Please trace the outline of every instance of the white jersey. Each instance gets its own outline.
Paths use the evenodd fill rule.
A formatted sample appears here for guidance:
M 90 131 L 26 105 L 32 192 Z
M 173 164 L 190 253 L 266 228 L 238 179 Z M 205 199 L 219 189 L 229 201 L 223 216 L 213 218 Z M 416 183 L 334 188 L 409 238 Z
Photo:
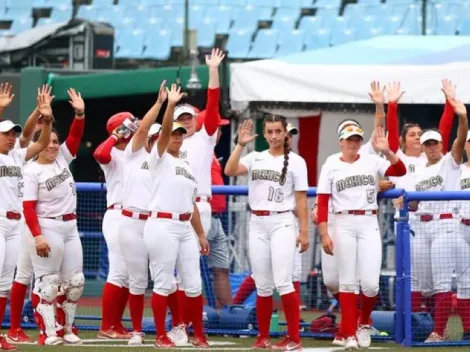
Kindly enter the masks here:
M 21 149 L 13 149 L 7 154 L 0 154 L 0 209 L 4 211 L 9 211 L 22 212 L 22 207 L 21 199 L 22 195 L 22 169 L 26 162 L 25 160 L 27 151 L 26 147 Z
M 77 205 L 75 182 L 68 165 L 76 158 L 70 153 L 65 143 L 60 146 L 58 155 L 55 161 L 50 164 L 40 164 L 36 161 L 26 166 L 24 170 L 24 201 L 37 201 L 36 210 L 38 217 L 55 217 L 76 212 L 76 203 Z
M 198 183 L 198 196 L 211 197 L 211 168 L 212 160 L 217 139 L 217 132 L 210 136 L 208 134 L 203 125 L 200 130 L 189 137 L 184 139 L 180 152 L 180 158 L 188 162 Z
M 457 164 L 452 156 L 451 151 L 444 156 L 435 164 L 424 167 L 419 181 L 416 185 L 416 191 L 451 191 L 460 190 L 460 164 Z M 416 214 L 431 214 L 458 213 L 459 209 L 459 201 L 427 201 L 425 202 L 420 202 Z
M 462 191 L 470 191 L 470 168 L 466 163 L 461 165 L 460 170 L 460 187 Z M 460 201 L 462 202 L 462 206 L 460 208 L 460 213 L 462 217 L 466 219 L 470 219 L 470 202 L 466 200 L 467 201 Z
M 282 211 L 293 211 L 296 207 L 295 191 L 308 191 L 308 184 L 307 169 L 305 161 L 302 157 L 293 152 L 289 152 L 289 162 L 284 185 L 279 184 L 284 162 L 284 155 L 273 156 L 268 150 L 260 152 L 253 152 L 247 155 L 240 160 L 240 164 L 246 167 L 248 171 L 249 186 L 249 203 L 251 210 Z
M 198 184 L 191 167 L 189 163 L 180 158 L 174 157 L 165 151 L 160 158 L 156 149 L 156 143 L 148 158 L 148 164 L 151 175 L 152 185 L 151 199 L 149 206 L 149 211 L 157 211 L 178 214 L 193 213 L 195 200 L 198 193 Z
M 402 161 L 405 164 L 407 171 L 406 175 L 399 177 L 389 177 L 389 180 L 395 184 L 395 188 L 401 188 L 407 191 L 415 191 L 417 183 L 420 181 L 421 175 L 423 169 L 427 163 L 427 159 L 425 153 L 421 153 L 420 157 L 408 156 L 400 149 L 399 149 L 396 154 Z
M 387 170 L 390 166 L 390 162 L 375 155 L 365 154 L 360 156 L 355 162 L 349 163 L 342 161 L 340 156 L 334 159 L 330 159 L 329 162 L 324 164 L 321 171 L 317 189 L 317 194 L 330 194 L 334 214 L 335 213 L 352 210 L 378 210 L 377 199 L 379 177 L 384 177 Z
M 124 162 L 123 160 L 124 156 L 124 151 L 113 147 L 111 150 L 111 162 L 107 164 L 99 164 L 104 173 L 106 182 L 107 192 L 107 208 L 114 204 L 122 204 L 123 192 Z
M 150 200 L 152 186 L 152 182 L 147 160 L 149 155 L 149 153 L 143 148 L 133 153 L 132 150 L 132 139 L 125 148 L 124 155 L 124 160 L 125 166 L 124 171 L 123 194 L 123 207 L 130 210 L 137 211 L 147 212 Z

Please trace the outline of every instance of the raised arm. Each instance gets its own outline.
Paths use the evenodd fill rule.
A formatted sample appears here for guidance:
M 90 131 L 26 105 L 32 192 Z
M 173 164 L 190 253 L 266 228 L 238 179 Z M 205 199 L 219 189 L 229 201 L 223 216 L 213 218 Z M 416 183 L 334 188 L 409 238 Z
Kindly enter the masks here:
M 389 146 L 392 152 L 396 153 L 400 146 L 400 139 L 398 111 L 398 102 L 405 92 L 401 91 L 400 82 L 394 82 L 388 84 L 386 89 L 387 93 L 388 103 L 387 128 Z
M 371 91 L 369 95 L 371 99 L 374 103 L 376 108 L 374 123 L 374 130 L 380 127 L 385 128 L 385 112 L 384 108 L 385 98 L 384 92 L 385 90 L 385 86 L 381 89 L 380 82 L 376 81 L 371 81 Z
M 220 119 L 219 110 L 220 92 L 219 67 L 225 56 L 225 55 L 221 50 L 217 49 L 212 49 L 211 55 L 206 55 L 206 63 L 208 67 L 209 71 L 209 78 L 208 97 L 206 107 L 206 116 L 204 120 L 204 126 L 209 136 L 211 136 L 217 131 Z
M 458 116 L 458 123 L 457 136 L 452 146 L 451 152 L 454 159 L 459 166 L 462 162 L 467 135 L 468 130 L 468 126 L 467 111 L 465 105 L 460 101 L 454 98 L 452 98 L 447 100 L 452 106 L 454 111 Z
M 12 102 L 15 95 L 12 92 L 12 85 L 11 85 L 7 82 L 5 83 L 1 83 L 0 86 L 0 119 L 3 115 L 4 111 L 11 103 Z
M 154 123 L 157 118 L 163 104 L 167 97 L 166 86 L 166 80 L 161 82 L 157 99 L 153 106 L 148 111 L 140 123 L 138 130 L 136 131 L 132 140 L 132 152 L 134 153 L 141 149 L 141 148 L 145 146 L 145 143 L 148 137 L 148 133 L 152 124 Z
M 38 108 L 39 112 L 42 116 L 44 121 L 44 125 L 41 131 L 38 141 L 28 146 L 25 159 L 27 161 L 39 154 L 43 150 L 48 146 L 50 140 L 50 136 L 52 128 L 52 109 L 50 104 L 53 99 L 45 95 L 41 95 L 37 97 L 38 103 Z
M 442 151 L 444 155 L 448 152 L 449 148 L 450 137 L 453 125 L 454 119 L 454 108 L 449 100 L 452 99 L 456 99 L 456 87 L 451 81 L 447 79 L 443 79 L 442 82 L 443 87 L 441 89 L 445 96 L 446 100 L 444 111 L 439 124 L 439 130 L 441 134 L 442 138 Z
M 174 110 L 176 105 L 181 99 L 185 94 L 181 92 L 181 87 L 177 87 L 177 84 L 172 84 L 170 90 L 166 89 L 168 102 L 158 140 L 157 141 L 157 151 L 160 158 L 166 150 L 171 136 L 173 128 L 173 118 Z
M 382 153 L 385 157 L 391 164 L 385 172 L 385 176 L 402 176 L 406 174 L 406 167 L 402 161 L 398 157 L 389 147 L 388 139 L 385 133 L 383 128 L 379 128 L 375 131 L 372 143 L 375 149 Z
M 257 134 L 252 135 L 253 126 L 253 122 L 250 120 L 245 120 L 239 127 L 238 136 L 238 140 L 237 144 L 226 163 L 224 171 L 225 175 L 230 176 L 239 176 L 248 173 L 248 169 L 244 165 L 240 165 L 240 159 L 243 149 L 246 145 L 254 140 L 257 136 Z
M 85 104 L 79 92 L 78 93 L 71 87 L 67 92 L 70 100 L 69 101 L 75 112 L 75 116 L 70 128 L 69 133 L 65 142 L 66 145 L 71 155 L 75 157 L 77 155 L 81 141 L 83 136 L 85 123 Z

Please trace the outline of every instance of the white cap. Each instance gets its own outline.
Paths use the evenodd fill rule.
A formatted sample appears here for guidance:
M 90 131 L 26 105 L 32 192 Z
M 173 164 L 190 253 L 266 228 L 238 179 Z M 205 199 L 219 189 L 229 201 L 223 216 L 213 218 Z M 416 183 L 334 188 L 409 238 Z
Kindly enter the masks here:
M 347 139 L 351 137 L 356 135 L 362 137 L 364 136 L 364 131 L 359 127 L 355 125 L 351 126 L 344 127 L 340 132 L 338 136 L 340 140 L 343 139 Z
M 467 135 L 466 141 L 469 141 L 470 139 L 470 130 L 469 132 L 468 130 Z
M 299 131 L 298 132 L 297 126 L 296 128 L 293 124 L 289 123 L 287 125 L 287 132 L 293 135 L 297 135 Z
M 180 123 L 176 122 L 174 122 L 173 125 L 172 132 L 175 132 L 177 130 L 182 130 L 183 134 L 186 134 L 187 132 L 186 128 Z
M 15 124 L 10 120 L 0 120 L 0 133 L 8 132 L 13 129 L 16 133 L 20 133 L 22 132 L 22 128 L 19 124 Z
M 360 127 L 360 126 L 356 121 L 352 120 L 345 120 L 338 126 L 337 131 L 338 136 L 345 126 L 350 125 L 352 125 Z
M 194 109 L 191 106 L 187 105 L 179 105 L 174 111 L 174 120 L 176 121 L 181 115 L 185 114 L 189 114 L 193 116 L 194 117 L 196 117 L 196 113 Z
M 432 130 L 430 130 L 423 133 L 420 138 L 420 143 L 423 144 L 428 141 L 430 140 L 434 140 L 440 142 L 442 142 L 442 137 L 440 133 L 436 131 Z
M 148 132 L 148 137 L 150 137 L 159 133 L 161 129 L 161 125 L 157 123 L 153 123 L 155 124 L 152 124 Z

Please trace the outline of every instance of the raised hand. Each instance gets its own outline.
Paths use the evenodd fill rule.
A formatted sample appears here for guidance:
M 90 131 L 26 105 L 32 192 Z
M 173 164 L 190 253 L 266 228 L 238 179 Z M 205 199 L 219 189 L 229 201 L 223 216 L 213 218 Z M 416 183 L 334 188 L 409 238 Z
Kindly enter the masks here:
M 12 93 L 12 85 L 10 85 L 7 81 L 5 84 L 1 83 L 0 86 L 0 108 L 3 109 L 9 106 L 14 98 L 15 94 Z
M 378 127 L 375 132 L 375 134 L 371 140 L 372 145 L 374 149 L 380 152 L 383 152 L 389 150 L 388 135 L 388 133 L 385 133 L 384 129 L 382 127 Z
M 465 116 L 467 115 L 467 111 L 465 105 L 459 100 L 455 98 L 449 98 L 448 100 L 449 102 L 452 106 L 454 110 L 455 114 L 456 114 L 459 116 Z
M 37 109 L 40 114 L 47 120 L 52 119 L 52 112 L 51 103 L 54 97 L 49 95 L 44 94 L 40 94 L 37 98 Z
M 246 120 L 239 126 L 238 135 L 238 144 L 240 144 L 243 146 L 253 141 L 258 135 L 256 134 L 252 135 L 253 125 L 253 121 L 251 120 Z
M 181 92 L 181 87 L 176 85 L 177 84 L 172 84 L 170 89 L 166 88 L 166 92 L 169 104 L 170 103 L 176 104 L 186 95 L 186 93 Z
M 390 103 L 394 103 L 398 102 L 405 92 L 401 90 L 401 83 L 399 82 L 393 82 L 388 84 L 386 88 L 388 101 Z
M 164 79 L 161 83 L 159 90 L 157 101 L 158 103 L 162 104 L 166 101 L 167 97 L 167 93 L 166 86 L 167 81 L 165 80 Z
M 55 97 L 51 95 L 52 90 L 52 86 L 47 85 L 49 84 L 44 84 L 39 88 L 37 89 L 38 97 L 42 95 L 43 96 L 44 96 L 46 100 L 50 105 L 54 98 Z
M 442 86 L 441 90 L 444 94 L 446 99 L 455 99 L 456 97 L 456 85 L 452 83 L 453 82 L 447 79 L 443 79 L 442 82 Z
M 385 100 L 385 94 L 384 96 L 385 86 L 382 89 L 380 86 L 380 82 L 376 81 L 372 81 L 371 84 L 371 91 L 369 95 L 372 101 L 376 104 L 384 104 Z
M 207 55 L 206 54 L 205 59 L 207 66 L 211 68 L 215 68 L 219 67 L 225 56 L 225 55 L 222 50 L 218 49 L 219 48 L 215 48 L 213 49 L 212 50 L 211 55 Z
M 85 105 L 84 101 L 81 96 L 80 92 L 77 93 L 73 87 L 66 91 L 69 97 L 69 102 L 77 114 L 83 114 L 85 110 Z

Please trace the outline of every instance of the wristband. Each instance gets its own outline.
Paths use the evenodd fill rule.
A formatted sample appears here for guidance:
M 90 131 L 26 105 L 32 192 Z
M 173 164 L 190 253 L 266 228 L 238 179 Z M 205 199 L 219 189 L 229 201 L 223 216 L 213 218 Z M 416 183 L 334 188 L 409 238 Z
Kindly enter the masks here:
M 84 111 L 82 112 L 75 111 L 75 115 L 79 117 L 81 117 L 85 115 L 85 112 Z
M 243 147 L 246 147 L 246 144 L 241 144 L 243 143 L 238 142 L 239 145 Z

